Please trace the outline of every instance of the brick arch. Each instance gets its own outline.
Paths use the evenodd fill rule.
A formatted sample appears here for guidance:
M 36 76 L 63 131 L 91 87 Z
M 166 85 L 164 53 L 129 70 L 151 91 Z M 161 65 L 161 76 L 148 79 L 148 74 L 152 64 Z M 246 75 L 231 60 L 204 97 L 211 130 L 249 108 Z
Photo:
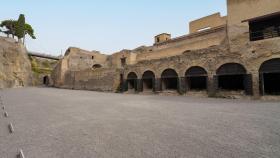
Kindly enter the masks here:
M 263 73 L 270 72 L 280 72 L 280 58 L 273 58 L 268 60 L 267 60 L 263 62 L 259 68 L 259 72 Z
M 133 72 L 129 72 L 126 77 L 128 79 L 138 79 L 138 77 L 137 73 L 136 73 L 132 71 Z
M 263 62 L 259 68 L 259 80 L 260 86 L 259 88 L 261 95 L 280 95 L 280 82 L 279 84 L 280 76 L 280 58 L 273 58 Z
M 125 71 L 124 74 L 125 79 L 127 79 L 128 75 L 131 73 L 135 73 L 137 77 L 138 80 L 139 76 L 142 76 L 140 75 L 139 75 L 138 71 L 137 71 L 134 69 L 130 69 L 129 71 Z
M 276 54 L 278 55 L 274 55 L 269 57 L 264 57 L 260 58 L 256 61 L 252 61 L 251 65 L 253 62 L 254 66 L 254 70 L 257 74 L 258 73 L 260 68 L 264 62 L 268 61 L 273 59 L 280 58 L 280 54 Z
M 227 91 L 246 91 L 244 92 L 248 95 L 251 95 L 252 93 L 252 78 L 250 74 L 248 74 L 247 70 L 244 65 L 234 62 L 229 62 L 221 65 L 216 71 L 216 75 L 214 78 L 215 82 L 214 80 L 216 86 L 213 86 L 220 90 Z
M 241 64 L 232 62 L 233 63 L 226 63 L 222 65 L 216 70 L 216 74 L 218 75 L 233 74 L 245 74 L 247 73 L 247 69 Z
M 179 75 L 175 69 L 168 68 L 164 70 L 161 74 L 161 88 L 163 91 L 168 90 L 177 90 L 178 92 L 179 86 L 178 88 L 179 84 L 178 79 L 179 79 Z
M 159 79 L 160 78 L 163 72 L 168 69 L 172 69 L 176 72 L 178 76 L 180 76 L 180 72 L 179 74 L 180 70 L 178 67 L 172 66 L 168 66 L 170 67 L 159 67 L 157 71 L 158 75 Z
M 146 68 L 148 69 L 143 69 L 140 74 L 141 74 L 141 78 L 145 72 L 149 71 L 153 72 L 153 73 L 155 76 L 156 79 L 158 76 L 157 71 L 152 68 Z
M 223 65 L 230 64 L 237 64 L 242 66 L 246 71 L 247 72 L 248 72 L 248 68 L 249 66 L 245 63 L 239 60 L 226 59 L 222 62 L 220 62 L 214 66 L 216 67 L 213 68 L 213 72 L 216 76 L 217 74 L 217 70 L 223 66 Z
M 174 69 L 170 68 L 166 68 L 168 69 L 163 70 L 161 74 L 161 78 L 178 77 L 179 77 L 179 76 L 178 72 Z
M 185 72 L 185 76 L 202 76 L 200 75 L 204 76 L 207 76 L 208 72 L 207 71 L 204 67 L 198 66 L 191 66 L 193 67 L 189 67 Z
M 155 73 L 154 72 L 150 70 L 146 70 L 142 75 L 141 78 L 143 78 L 141 79 L 150 77 L 155 78 Z

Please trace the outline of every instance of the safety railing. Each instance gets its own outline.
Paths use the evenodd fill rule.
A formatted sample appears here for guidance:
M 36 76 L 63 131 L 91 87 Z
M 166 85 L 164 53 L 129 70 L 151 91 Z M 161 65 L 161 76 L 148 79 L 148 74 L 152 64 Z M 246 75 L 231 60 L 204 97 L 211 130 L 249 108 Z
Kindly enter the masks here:
M 251 41 L 255 41 L 267 39 L 271 38 L 280 37 L 280 26 L 276 27 L 273 27 L 271 28 L 258 31 L 250 31 L 250 39 Z

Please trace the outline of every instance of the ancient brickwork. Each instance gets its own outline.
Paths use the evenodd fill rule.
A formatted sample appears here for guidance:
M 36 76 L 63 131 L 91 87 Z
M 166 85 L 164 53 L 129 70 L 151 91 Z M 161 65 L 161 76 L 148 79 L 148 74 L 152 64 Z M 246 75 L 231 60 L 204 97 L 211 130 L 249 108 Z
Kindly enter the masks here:
M 120 84 L 119 85 L 120 80 L 119 75 L 120 77 L 120 71 L 115 69 L 102 68 L 100 69 L 94 70 L 90 69 L 81 71 L 68 71 L 65 75 L 65 79 L 64 83 L 62 87 L 64 88 L 71 89 L 81 89 L 99 91 L 117 91 L 120 87 L 119 88 Z
M 154 45 L 150 46 L 142 46 L 132 50 L 123 50 L 108 56 L 95 52 L 86 51 L 76 48 L 70 48 L 66 53 L 65 57 L 61 60 L 53 73 L 54 85 L 58 87 L 93 90 L 102 91 L 143 92 L 147 91 L 161 93 L 170 91 L 182 94 L 193 94 L 194 92 L 217 97 L 227 97 L 246 96 L 256 98 L 267 95 L 280 95 L 280 85 L 277 81 L 280 77 L 280 36 L 280 26 L 275 22 L 262 24 L 266 26 L 269 32 L 263 30 L 263 39 L 256 41 L 252 40 L 252 35 L 251 26 L 252 22 L 261 21 L 270 18 L 280 17 L 280 3 L 276 0 L 228 0 L 228 15 L 223 17 L 218 13 L 194 21 L 190 23 L 191 29 L 190 34 L 172 38 L 170 34 L 166 33 L 156 36 Z M 92 56 L 97 56 L 93 60 Z

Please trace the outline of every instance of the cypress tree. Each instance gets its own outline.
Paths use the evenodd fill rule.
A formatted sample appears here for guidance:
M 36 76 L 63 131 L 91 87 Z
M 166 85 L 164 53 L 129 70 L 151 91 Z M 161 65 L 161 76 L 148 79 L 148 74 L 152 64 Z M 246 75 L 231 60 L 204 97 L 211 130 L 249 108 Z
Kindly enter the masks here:
M 20 15 L 17 22 L 16 29 L 16 35 L 18 38 L 19 41 L 21 39 L 24 38 L 25 34 L 25 16 L 22 14 L 20 14 Z

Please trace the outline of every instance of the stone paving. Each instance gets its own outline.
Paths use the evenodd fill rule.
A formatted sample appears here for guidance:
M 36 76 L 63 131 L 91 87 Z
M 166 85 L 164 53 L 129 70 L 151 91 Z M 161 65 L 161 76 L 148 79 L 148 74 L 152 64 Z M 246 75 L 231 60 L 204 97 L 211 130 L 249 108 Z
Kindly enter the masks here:
M 102 93 L 87 91 L 78 91 L 48 88 L 27 88 L 23 89 L 9 89 L 0 91 L 1 100 L 0 133 L 0 158 L 14 158 L 19 154 L 21 148 L 26 158 L 280 158 L 280 103 L 271 101 L 234 100 L 207 98 L 200 98 L 181 96 L 138 95 L 126 94 Z M 14 133 L 10 133 L 8 124 L 13 123 Z M 3 114 L 6 110 L 8 117 Z

